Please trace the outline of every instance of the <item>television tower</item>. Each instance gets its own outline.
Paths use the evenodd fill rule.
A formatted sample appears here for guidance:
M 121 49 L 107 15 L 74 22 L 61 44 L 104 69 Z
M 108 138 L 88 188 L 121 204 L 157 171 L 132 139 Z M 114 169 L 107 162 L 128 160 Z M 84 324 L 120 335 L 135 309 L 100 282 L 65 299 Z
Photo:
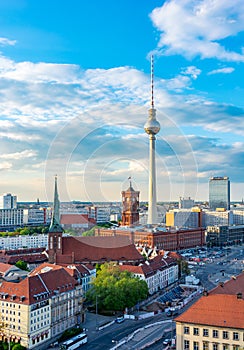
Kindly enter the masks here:
M 149 136 L 149 187 L 148 210 L 148 226 L 152 226 L 153 224 L 157 224 L 157 209 L 156 205 L 157 201 L 156 196 L 156 176 L 155 153 L 155 147 L 156 135 L 160 130 L 160 123 L 156 119 L 156 110 L 154 107 L 154 98 L 153 94 L 154 82 L 154 70 L 153 72 L 154 67 L 153 56 L 151 56 L 151 107 L 149 111 L 148 119 L 144 126 L 144 130 Z

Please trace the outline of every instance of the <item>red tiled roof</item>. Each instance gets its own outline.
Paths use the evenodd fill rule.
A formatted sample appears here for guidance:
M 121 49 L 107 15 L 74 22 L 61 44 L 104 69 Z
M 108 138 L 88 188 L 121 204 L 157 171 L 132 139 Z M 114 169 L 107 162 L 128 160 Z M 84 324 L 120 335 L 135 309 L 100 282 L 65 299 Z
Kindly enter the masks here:
M 62 245 L 63 249 L 63 255 L 57 255 L 57 263 L 66 263 L 79 262 L 86 263 L 84 262 L 105 261 L 131 261 L 135 262 L 144 261 L 144 259 L 127 237 L 116 236 L 108 237 L 99 237 L 63 237 Z
M 60 219 L 60 223 L 63 225 L 82 224 L 90 223 L 89 222 L 88 215 L 86 214 L 61 214 Z
M 0 273 L 4 273 L 3 274 L 11 268 L 12 268 L 12 265 L 11 264 L 3 263 L 0 262 Z
M 131 273 L 145 275 L 143 276 L 148 277 L 154 274 L 159 270 L 161 270 L 166 268 L 171 265 L 176 264 L 176 260 L 169 257 L 163 258 L 165 257 L 158 255 L 160 256 L 157 256 L 153 259 L 148 261 L 148 262 L 138 266 L 124 265 L 126 264 L 121 265 L 120 268 L 122 270 L 127 270 Z
M 28 276 L 33 276 L 39 274 L 37 273 L 42 273 L 46 272 L 50 270 L 57 270 L 62 268 L 62 266 L 54 264 L 48 263 L 49 262 L 45 262 L 43 263 L 35 268 L 35 269 L 30 272 Z
M 234 295 L 232 294 L 242 293 L 244 296 L 244 272 L 237 276 L 234 276 L 229 280 L 224 283 L 221 283 L 216 287 L 209 292 L 209 294 L 229 294 Z
M 10 300 L 11 296 L 15 295 L 15 299 L 14 302 L 25 304 L 29 304 L 36 303 L 38 300 L 37 298 L 41 298 L 39 300 L 47 300 L 51 296 L 55 294 L 55 290 L 61 293 L 69 290 L 73 290 L 76 284 L 75 278 L 71 277 L 65 269 L 59 266 L 48 264 L 43 264 L 36 269 L 32 271 L 30 275 L 23 280 L 18 283 L 8 282 L 3 282 L 0 288 L 0 295 L 4 295 L 5 292 L 6 297 L 4 300 Z M 45 272 L 40 270 L 50 265 L 52 269 Z M 23 301 L 20 300 L 23 295 L 24 297 Z
M 45 250 L 44 246 L 43 248 L 28 248 L 24 249 L 8 250 L 0 250 L 0 261 L 4 263 L 15 264 L 18 260 L 22 260 L 28 263 L 41 262 L 47 261 L 47 257 L 43 253 Z
M 239 299 L 234 295 L 213 294 L 213 295 L 204 296 L 202 297 L 186 311 L 175 319 L 176 322 L 181 322 L 186 323 L 207 325 L 230 328 L 237 328 L 244 329 L 244 302 L 243 298 Z
M 64 267 L 67 272 L 72 276 L 75 277 L 79 277 L 81 274 L 81 276 L 90 275 L 92 270 L 94 270 L 94 268 L 91 264 L 90 266 L 89 264 L 90 268 L 83 264 L 72 264 Z
M 144 275 L 146 278 L 148 275 L 152 275 L 153 273 L 152 269 L 148 265 L 144 264 L 139 266 L 127 265 L 119 265 L 119 267 L 121 271 L 128 271 L 134 274 Z

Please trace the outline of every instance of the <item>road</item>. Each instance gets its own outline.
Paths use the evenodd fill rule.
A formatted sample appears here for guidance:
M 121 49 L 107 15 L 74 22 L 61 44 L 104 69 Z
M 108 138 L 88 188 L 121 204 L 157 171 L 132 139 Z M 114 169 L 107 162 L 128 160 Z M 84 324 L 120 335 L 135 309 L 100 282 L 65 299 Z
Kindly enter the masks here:
M 152 323 L 159 321 L 165 320 L 167 318 L 163 313 L 158 315 L 144 320 L 125 320 L 123 323 L 119 324 L 114 323 L 114 324 L 100 331 L 94 331 L 90 336 L 87 344 L 83 345 L 81 349 L 98 350 L 107 350 L 111 348 L 116 345 L 116 342 L 118 342 L 122 339 L 126 338 L 139 328 L 142 328 Z M 153 334 L 157 335 L 156 330 Z M 162 327 L 160 331 L 162 334 Z M 122 347 L 119 348 L 122 349 Z

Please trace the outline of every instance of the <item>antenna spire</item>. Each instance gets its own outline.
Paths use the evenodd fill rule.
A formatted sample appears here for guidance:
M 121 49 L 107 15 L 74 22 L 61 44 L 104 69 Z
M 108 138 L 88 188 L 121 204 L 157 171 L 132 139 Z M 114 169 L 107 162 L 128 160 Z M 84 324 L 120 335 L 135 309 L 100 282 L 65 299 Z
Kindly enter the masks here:
M 153 96 L 154 88 L 154 58 L 152 54 L 151 56 L 151 107 L 154 108 L 154 94 Z

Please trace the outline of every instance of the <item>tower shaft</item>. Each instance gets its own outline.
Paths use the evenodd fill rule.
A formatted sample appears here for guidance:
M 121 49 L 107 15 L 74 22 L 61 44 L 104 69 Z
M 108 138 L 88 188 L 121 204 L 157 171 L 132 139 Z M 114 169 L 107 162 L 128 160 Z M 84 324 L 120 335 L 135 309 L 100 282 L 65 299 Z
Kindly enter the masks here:
M 156 205 L 157 201 L 156 196 L 156 176 L 155 155 L 155 142 L 156 138 L 155 135 L 151 134 L 150 136 L 149 134 L 149 188 L 148 209 L 148 225 L 156 224 L 157 222 L 157 209 Z
M 148 212 L 148 226 L 152 226 L 153 224 L 157 224 L 158 220 L 157 215 L 157 209 L 156 202 L 157 204 L 156 193 L 156 170 L 155 153 L 155 149 L 156 135 L 160 130 L 160 124 L 156 118 L 156 110 L 154 107 L 153 86 L 154 88 L 153 79 L 154 76 L 153 71 L 153 55 L 151 58 L 151 107 L 149 111 L 148 119 L 144 126 L 144 130 L 149 136 L 149 177 Z

